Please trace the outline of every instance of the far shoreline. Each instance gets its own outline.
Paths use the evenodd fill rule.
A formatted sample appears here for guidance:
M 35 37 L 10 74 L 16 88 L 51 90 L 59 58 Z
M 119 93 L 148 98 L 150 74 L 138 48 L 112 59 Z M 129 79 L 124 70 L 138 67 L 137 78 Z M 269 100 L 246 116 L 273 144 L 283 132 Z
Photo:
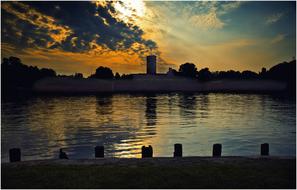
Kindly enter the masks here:
M 90 94 L 113 93 L 169 93 L 174 92 L 181 93 L 263 93 L 286 92 L 288 84 L 280 81 L 259 79 L 257 80 L 229 80 L 227 79 L 223 80 L 201 81 L 185 78 L 171 78 L 159 79 L 143 80 L 139 79 L 121 80 L 86 79 L 59 78 L 55 77 L 53 78 L 46 78 L 36 82 L 33 87 L 33 92 L 39 94 Z

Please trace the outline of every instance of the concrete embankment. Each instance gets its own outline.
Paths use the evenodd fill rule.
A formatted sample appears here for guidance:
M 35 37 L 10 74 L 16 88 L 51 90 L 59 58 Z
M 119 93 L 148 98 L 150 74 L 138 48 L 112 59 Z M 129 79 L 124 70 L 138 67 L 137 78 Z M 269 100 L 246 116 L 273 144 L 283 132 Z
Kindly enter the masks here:
M 34 90 L 37 92 L 53 92 L 57 93 L 61 92 L 76 93 L 85 93 L 116 92 L 176 92 L 180 91 L 187 92 L 227 92 L 231 91 L 240 92 L 251 91 L 255 92 L 272 91 L 282 91 L 286 89 L 286 83 L 281 82 L 277 81 L 267 80 L 224 80 L 204 82 L 200 82 L 196 80 L 189 79 L 183 78 L 172 78 L 143 80 L 139 79 L 123 80 L 113 80 L 91 79 L 82 79 L 60 78 L 47 78 L 39 81 L 34 85 Z
M 1 187 L 4 188 L 100 188 L 296 188 L 296 157 L 279 157 L 263 156 L 261 157 L 221 157 L 217 158 L 207 157 L 160 158 L 131 159 L 111 158 L 106 158 L 82 160 L 46 160 L 28 161 L 2 164 L 2 174 Z

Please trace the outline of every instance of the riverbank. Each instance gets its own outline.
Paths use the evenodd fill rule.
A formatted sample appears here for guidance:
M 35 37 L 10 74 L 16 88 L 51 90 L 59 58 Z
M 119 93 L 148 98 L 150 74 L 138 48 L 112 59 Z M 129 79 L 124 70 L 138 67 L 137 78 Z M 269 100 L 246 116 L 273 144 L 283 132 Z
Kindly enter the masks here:
M 34 91 L 38 93 L 76 93 L 102 93 L 141 92 L 205 92 L 203 93 L 212 92 L 282 92 L 286 90 L 287 84 L 284 82 L 272 80 L 221 80 L 202 82 L 197 80 L 177 77 L 160 78 L 151 76 L 153 77 L 148 79 L 114 80 L 92 79 L 83 79 L 61 78 L 57 77 L 51 78 L 46 78 L 36 82 L 33 88 Z
M 29 161 L 14 163 L 2 163 L 1 187 L 4 188 L 103 188 L 296 188 L 296 157 L 270 157 L 223 157 L 219 158 L 205 157 L 164 158 L 129 159 L 111 158 L 80 160 L 51 160 Z

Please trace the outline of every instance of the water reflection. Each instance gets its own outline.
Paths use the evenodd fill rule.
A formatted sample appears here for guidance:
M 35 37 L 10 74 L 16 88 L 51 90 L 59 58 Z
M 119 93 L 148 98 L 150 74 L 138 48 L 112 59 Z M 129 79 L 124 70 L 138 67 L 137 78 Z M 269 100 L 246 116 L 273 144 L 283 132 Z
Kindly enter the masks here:
M 154 126 L 156 125 L 157 115 L 156 108 L 157 110 L 157 100 L 155 95 L 151 96 L 147 96 L 146 99 L 146 109 L 145 114 L 147 122 L 147 126 Z
M 193 94 L 180 94 L 179 97 L 179 106 L 181 111 L 181 115 L 186 116 L 189 114 L 191 115 L 196 109 L 197 104 L 196 103 L 196 96 Z
M 100 115 L 104 114 L 108 114 L 112 113 L 112 107 L 113 109 L 112 102 L 113 104 L 112 100 L 113 96 L 111 95 L 105 95 L 103 96 L 96 96 L 97 106 L 97 114 Z
M 7 161 L 9 148 L 20 147 L 25 160 L 57 157 L 59 148 L 64 148 L 70 158 L 94 158 L 94 146 L 104 144 L 107 157 L 140 157 L 140 146 L 151 144 L 154 148 L 154 155 L 161 156 L 172 156 L 173 144 L 178 142 L 184 145 L 184 155 L 211 155 L 211 147 L 213 143 L 223 143 L 223 155 L 253 155 L 258 153 L 260 143 L 267 142 L 271 143 L 271 153 L 278 155 L 295 155 L 296 115 L 296 105 L 294 100 L 269 95 L 235 94 L 170 94 L 131 95 L 125 94 L 99 96 L 55 97 L 32 97 L 24 99 L 12 99 L 2 102 L 1 111 L 2 126 L 1 130 L 2 156 L 3 162 Z
M 199 116 L 198 117 L 203 119 L 207 119 L 208 117 L 209 109 L 208 111 L 209 103 L 209 96 L 207 95 L 202 95 L 204 94 L 197 96 L 197 106 L 196 110 L 197 110 Z
M 196 119 L 197 105 L 196 96 L 193 94 L 180 94 L 179 97 L 179 101 L 180 117 L 183 119 L 181 123 L 181 127 L 185 126 L 192 127 L 196 127 L 197 125 Z

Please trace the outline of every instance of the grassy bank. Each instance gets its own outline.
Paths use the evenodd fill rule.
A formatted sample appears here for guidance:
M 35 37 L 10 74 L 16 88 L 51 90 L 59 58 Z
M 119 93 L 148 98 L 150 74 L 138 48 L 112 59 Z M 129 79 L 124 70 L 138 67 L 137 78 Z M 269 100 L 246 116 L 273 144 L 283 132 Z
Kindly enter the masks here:
M 248 158 L 238 157 L 212 158 L 205 158 L 193 157 L 180 159 L 166 158 L 140 159 L 105 159 L 89 160 L 63 161 L 59 160 L 45 161 L 24 162 L 9 164 L 2 164 L 1 187 L 4 188 L 296 188 L 296 158 Z

